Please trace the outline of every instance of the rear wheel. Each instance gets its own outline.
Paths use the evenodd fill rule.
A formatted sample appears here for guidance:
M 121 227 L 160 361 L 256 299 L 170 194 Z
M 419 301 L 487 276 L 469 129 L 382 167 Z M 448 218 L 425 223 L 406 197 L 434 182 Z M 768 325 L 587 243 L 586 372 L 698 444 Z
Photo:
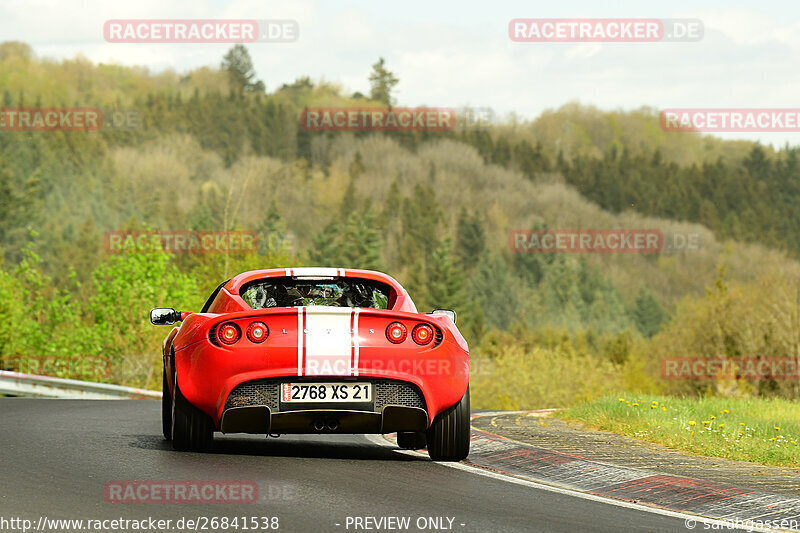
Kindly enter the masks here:
M 213 434 L 214 428 L 210 417 L 189 403 L 180 391 L 176 376 L 173 387 L 171 432 L 173 448 L 180 451 L 207 451 L 211 449 L 213 442 Z
M 164 438 L 167 440 L 171 440 L 172 436 L 171 434 L 172 430 L 172 400 L 168 385 L 166 373 L 166 368 L 163 372 L 162 399 L 162 427 Z
M 424 448 L 426 445 L 426 436 L 424 432 L 398 432 L 397 437 L 397 443 L 400 448 L 405 449 L 416 450 Z
M 470 399 L 468 387 L 463 397 L 457 404 L 438 416 L 426 433 L 427 447 L 429 455 L 433 461 L 460 461 L 468 456 L 470 445 Z

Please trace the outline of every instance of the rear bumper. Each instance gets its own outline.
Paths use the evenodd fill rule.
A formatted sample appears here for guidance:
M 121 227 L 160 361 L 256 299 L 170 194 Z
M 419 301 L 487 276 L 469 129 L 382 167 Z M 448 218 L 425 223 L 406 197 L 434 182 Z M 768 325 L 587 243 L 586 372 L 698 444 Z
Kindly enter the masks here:
M 258 397 L 244 403 L 228 404 L 229 400 L 240 387 L 259 381 L 289 382 L 306 381 L 334 381 L 339 382 L 362 381 L 388 381 L 404 383 L 415 388 L 422 397 L 421 403 L 409 403 L 390 399 L 378 405 L 369 407 L 344 405 L 324 406 L 336 410 L 366 411 L 381 414 L 383 405 L 396 405 L 422 408 L 428 416 L 429 423 L 439 414 L 459 401 L 467 389 L 469 378 L 469 355 L 445 340 L 442 344 L 423 353 L 401 350 L 396 352 L 362 349 L 356 372 L 343 375 L 323 374 L 311 375 L 298 373 L 298 350 L 296 346 L 291 350 L 265 349 L 258 351 L 221 349 L 202 342 L 176 350 L 175 359 L 178 380 L 183 395 L 190 403 L 211 417 L 216 427 L 220 429 L 223 414 L 228 408 L 266 405 L 273 415 L 281 410 L 277 404 L 262 400 Z M 280 340 L 283 336 L 277 330 L 274 336 Z M 319 404 L 307 408 L 320 409 Z
M 274 412 L 266 405 L 259 406 L 235 407 L 226 409 L 223 413 L 219 429 L 224 433 L 247 433 L 256 434 L 279 433 L 305 433 L 387 433 L 399 431 L 424 431 L 428 426 L 428 417 L 424 410 L 413 407 L 385 406 L 380 413 L 364 411 L 333 409 L 321 409 Z
M 279 395 L 280 385 L 286 378 L 249 380 L 236 386 L 227 397 L 220 417 L 219 428 L 223 433 L 317 433 L 324 432 L 347 433 L 387 433 L 397 431 L 424 431 L 429 425 L 428 407 L 422 391 L 412 383 L 396 380 L 361 378 L 351 378 L 347 381 L 372 384 L 373 393 L 370 402 L 308 404 L 302 405 L 282 403 Z M 342 378 L 291 378 L 295 381 L 342 382 Z

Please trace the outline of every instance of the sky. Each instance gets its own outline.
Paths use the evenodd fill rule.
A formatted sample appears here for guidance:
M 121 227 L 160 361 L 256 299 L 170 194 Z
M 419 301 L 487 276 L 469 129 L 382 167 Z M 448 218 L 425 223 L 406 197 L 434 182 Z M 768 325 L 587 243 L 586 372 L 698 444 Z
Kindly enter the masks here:
M 38 56 L 61 59 L 82 55 L 96 62 L 147 66 L 152 72 L 171 68 L 181 73 L 201 66 L 217 66 L 230 44 L 163 44 L 109 43 L 103 39 L 103 23 L 110 19 L 290 19 L 298 21 L 300 34 L 294 43 L 248 43 L 257 73 L 270 91 L 301 76 L 340 84 L 346 91 L 368 92 L 368 74 L 379 56 L 400 80 L 394 92 L 400 106 L 490 107 L 500 118 L 512 113 L 529 120 L 543 112 L 574 101 L 608 110 L 640 108 L 800 108 L 800 72 L 792 58 L 800 58 L 800 3 L 789 1 L 738 1 L 704 0 L 661 2 L 580 0 L 576 1 L 405 1 L 401 2 L 286 0 L 181 1 L 139 0 L 132 2 L 88 0 L 0 0 L 0 41 L 17 40 L 31 44 Z M 691 18 L 703 21 L 704 37 L 698 42 L 615 43 L 518 43 L 508 37 L 508 21 L 518 18 Z M 780 147 L 787 143 L 800 146 L 800 132 L 718 133 L 723 138 L 747 138 Z

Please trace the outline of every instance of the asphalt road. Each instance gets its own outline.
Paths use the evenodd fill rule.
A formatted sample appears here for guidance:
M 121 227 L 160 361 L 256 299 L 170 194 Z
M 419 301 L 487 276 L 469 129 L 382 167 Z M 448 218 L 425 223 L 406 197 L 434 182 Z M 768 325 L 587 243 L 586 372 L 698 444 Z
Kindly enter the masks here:
M 279 531 L 376 531 L 354 526 L 354 517 L 410 517 L 410 531 L 419 531 L 418 523 L 431 532 L 429 517 L 443 517 L 442 526 L 465 532 L 542 531 L 580 532 L 585 531 L 686 531 L 684 520 L 574 497 L 478 475 L 399 452 L 388 445 L 382 447 L 363 436 L 283 436 L 277 439 L 245 436 L 217 436 L 213 454 L 175 453 L 160 434 L 160 407 L 157 401 L 97 401 L 0 398 L 0 519 L 23 518 L 37 524 L 40 517 L 67 519 L 171 519 L 207 517 L 278 517 Z M 249 504 L 112 504 L 105 501 L 104 488 L 107 482 L 128 480 L 248 480 L 259 484 L 259 501 Z M 8 522 L 3 531 L 14 530 Z

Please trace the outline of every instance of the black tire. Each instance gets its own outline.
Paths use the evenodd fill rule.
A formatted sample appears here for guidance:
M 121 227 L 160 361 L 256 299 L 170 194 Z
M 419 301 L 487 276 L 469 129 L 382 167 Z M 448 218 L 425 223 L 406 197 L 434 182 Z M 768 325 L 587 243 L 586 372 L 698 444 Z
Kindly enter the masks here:
M 470 396 L 468 387 L 462 399 L 455 405 L 438 416 L 434 421 L 430 428 L 426 431 L 427 447 L 430 458 L 435 461 L 459 461 L 464 459 L 469 455 L 470 441 Z
M 174 383 L 174 392 L 172 400 L 172 416 L 171 433 L 173 448 L 179 451 L 208 451 L 212 448 L 214 427 L 210 417 L 189 403 L 181 393 L 176 377 Z
M 424 432 L 398 432 L 397 437 L 397 444 L 402 449 L 416 450 L 425 448 L 426 444 L 426 436 Z
M 162 399 L 162 429 L 164 437 L 167 441 L 172 440 L 172 400 L 168 385 L 166 373 L 166 368 L 163 372 Z

